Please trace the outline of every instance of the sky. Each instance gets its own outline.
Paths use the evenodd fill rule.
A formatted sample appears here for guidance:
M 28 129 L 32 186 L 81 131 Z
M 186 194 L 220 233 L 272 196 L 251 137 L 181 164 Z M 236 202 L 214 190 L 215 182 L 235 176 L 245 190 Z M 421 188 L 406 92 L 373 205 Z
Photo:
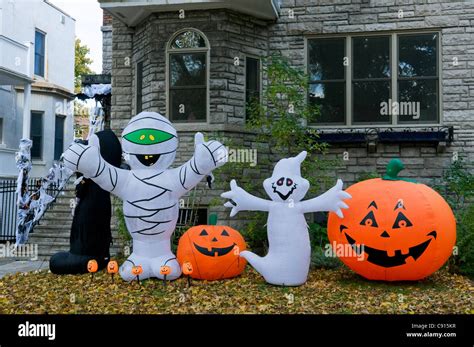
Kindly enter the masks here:
M 91 68 L 93 72 L 101 74 L 102 70 L 102 34 L 101 30 L 102 22 L 102 11 L 97 0 L 50 0 L 48 1 L 58 7 L 76 20 L 75 29 L 76 33 L 76 37 L 80 39 L 83 44 L 87 45 L 90 50 L 89 56 L 93 61 Z

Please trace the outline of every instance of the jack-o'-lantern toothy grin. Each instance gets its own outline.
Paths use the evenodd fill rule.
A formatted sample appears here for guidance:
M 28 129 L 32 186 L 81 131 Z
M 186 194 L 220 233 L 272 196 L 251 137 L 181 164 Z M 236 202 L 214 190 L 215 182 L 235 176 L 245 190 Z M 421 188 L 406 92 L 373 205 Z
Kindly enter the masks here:
M 236 244 L 235 243 L 228 247 L 220 248 L 216 248 L 214 247 L 209 250 L 209 249 L 200 246 L 195 243 L 194 242 L 194 247 L 202 254 L 208 256 L 214 257 L 215 256 L 222 256 L 227 254 L 234 249 L 234 248 Z
M 367 255 L 367 261 L 376 265 L 388 268 L 402 265 L 406 264 L 406 259 L 412 256 L 415 261 L 424 253 L 431 241 L 437 237 L 437 231 L 432 231 L 426 235 L 431 238 L 417 245 L 410 247 L 407 254 L 402 254 L 402 250 L 396 250 L 394 256 L 389 256 L 387 251 L 382 250 L 373 248 L 363 244 L 363 250 Z M 355 252 L 359 254 L 360 250 L 358 243 L 351 237 L 346 233 L 344 233 L 345 236 L 350 245 L 352 246 Z M 346 227 L 341 225 L 341 229 L 346 228 Z

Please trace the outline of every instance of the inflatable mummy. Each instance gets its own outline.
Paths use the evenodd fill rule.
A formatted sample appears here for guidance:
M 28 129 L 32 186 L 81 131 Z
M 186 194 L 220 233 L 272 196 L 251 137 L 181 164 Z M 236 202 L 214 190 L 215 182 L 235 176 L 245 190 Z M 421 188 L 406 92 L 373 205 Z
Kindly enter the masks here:
M 323 211 L 332 211 L 342 218 L 343 215 L 341 209 L 349 207 L 342 200 L 352 197 L 342 190 L 343 182 L 339 179 L 336 185 L 323 194 L 313 199 L 302 201 L 309 188 L 309 183 L 305 178 L 301 177 L 300 166 L 308 154 L 304 151 L 295 157 L 280 160 L 275 166 L 272 177 L 266 179 L 263 184 L 265 191 L 272 201 L 253 196 L 238 186 L 234 179 L 230 184 L 231 190 L 220 195 L 230 200 L 223 206 L 232 208 L 230 215 L 232 217 L 244 210 L 268 212 L 267 231 L 269 246 L 268 254 L 263 258 L 249 251 L 241 251 L 240 256 L 246 259 L 265 279 L 270 284 L 286 286 L 297 286 L 306 283 L 309 270 L 311 253 L 310 241 L 304 213 Z
M 178 168 L 169 169 L 175 158 L 178 145 L 177 132 L 168 119 L 155 112 L 142 112 L 131 119 L 122 134 L 122 146 L 125 158 L 132 170 L 120 169 L 112 166 L 101 157 L 98 148 L 75 143 L 71 145 L 63 155 L 64 162 L 71 169 L 82 172 L 86 178 L 90 178 L 102 188 L 123 199 L 123 210 L 127 227 L 133 239 L 133 252 L 120 268 L 121 277 L 127 281 L 133 280 L 136 276 L 132 274 L 132 267 L 142 265 L 143 272 L 140 276 L 141 280 L 151 277 L 164 278 L 159 269 L 165 265 L 171 267 L 171 273 L 166 276 L 166 280 L 173 280 L 181 276 L 181 269 L 170 247 L 170 238 L 175 229 L 179 210 L 178 199 L 195 186 L 214 169 L 223 165 L 227 159 L 227 150 L 219 141 L 204 142 L 202 133 L 196 133 L 194 154 L 192 158 Z

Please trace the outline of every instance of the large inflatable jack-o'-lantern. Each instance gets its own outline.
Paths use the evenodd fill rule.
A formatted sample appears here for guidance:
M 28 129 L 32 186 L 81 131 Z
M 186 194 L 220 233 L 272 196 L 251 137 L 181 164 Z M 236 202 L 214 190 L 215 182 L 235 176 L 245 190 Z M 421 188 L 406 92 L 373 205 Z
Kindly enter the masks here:
M 342 218 L 330 212 L 328 223 L 328 236 L 332 245 L 337 247 L 340 245 L 352 247 L 355 253 L 339 257 L 347 266 L 367 279 L 392 281 L 405 280 L 418 280 L 430 275 L 441 267 L 451 255 L 456 237 L 456 225 L 453 213 L 446 201 L 436 192 L 426 185 L 398 177 L 398 172 L 403 169 L 403 162 L 394 158 L 387 167 L 387 174 L 382 178 L 366 180 L 350 186 L 347 190 L 353 197 L 347 201 L 350 210 Z

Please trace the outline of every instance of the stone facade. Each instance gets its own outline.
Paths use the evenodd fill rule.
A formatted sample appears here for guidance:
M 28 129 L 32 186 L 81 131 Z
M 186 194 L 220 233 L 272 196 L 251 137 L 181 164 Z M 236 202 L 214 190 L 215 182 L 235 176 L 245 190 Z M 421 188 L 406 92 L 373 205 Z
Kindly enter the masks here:
M 386 163 L 393 157 L 401 157 L 406 165 L 403 175 L 431 184 L 440 179 L 452 161 L 455 154 L 464 158 L 470 168 L 474 168 L 474 1 L 403 0 L 318 0 L 283 0 L 280 10 L 280 17 L 275 21 L 263 21 L 250 16 L 226 10 L 186 11 L 186 19 L 179 19 L 177 12 L 154 13 L 134 28 L 130 28 L 114 17 L 112 23 L 112 43 L 109 48 L 110 36 L 104 37 L 104 72 L 111 64 L 113 93 L 112 100 L 112 129 L 119 133 L 135 113 L 135 64 L 143 60 L 143 110 L 166 113 L 166 46 L 174 33 L 183 28 L 194 28 L 204 32 L 210 43 L 210 77 L 209 82 L 210 98 L 208 124 L 176 124 L 181 138 L 178 162 L 186 160 L 192 152 L 194 131 L 201 131 L 223 138 L 230 139 L 234 147 L 258 148 L 259 161 L 277 161 L 270 157 L 268 146 L 255 142 L 254 135 L 245 130 L 245 83 L 244 64 L 234 66 L 234 58 L 239 57 L 243 62 L 246 54 L 265 58 L 276 52 L 288 57 L 294 66 L 305 68 L 305 38 L 311 35 L 375 32 L 407 32 L 411 30 L 432 28 L 440 31 L 442 98 L 442 125 L 454 127 L 454 140 L 441 150 L 433 144 L 425 143 L 376 144 L 376 151 L 368 151 L 367 145 L 330 145 L 328 159 L 340 159 L 341 165 L 332 173 L 350 184 L 356 181 L 364 174 L 373 172 L 384 173 Z M 245 171 L 245 176 L 263 181 L 272 170 L 263 164 Z M 239 221 L 229 221 L 228 214 L 222 207 L 213 207 L 209 209 L 218 212 L 221 221 L 236 225 Z M 218 189 L 210 191 L 203 203 L 207 203 L 223 191 Z M 265 90 L 266 80 L 263 75 L 262 85 Z M 399 10 L 403 10 L 403 18 L 399 18 Z M 454 57 L 458 64 L 452 64 Z

